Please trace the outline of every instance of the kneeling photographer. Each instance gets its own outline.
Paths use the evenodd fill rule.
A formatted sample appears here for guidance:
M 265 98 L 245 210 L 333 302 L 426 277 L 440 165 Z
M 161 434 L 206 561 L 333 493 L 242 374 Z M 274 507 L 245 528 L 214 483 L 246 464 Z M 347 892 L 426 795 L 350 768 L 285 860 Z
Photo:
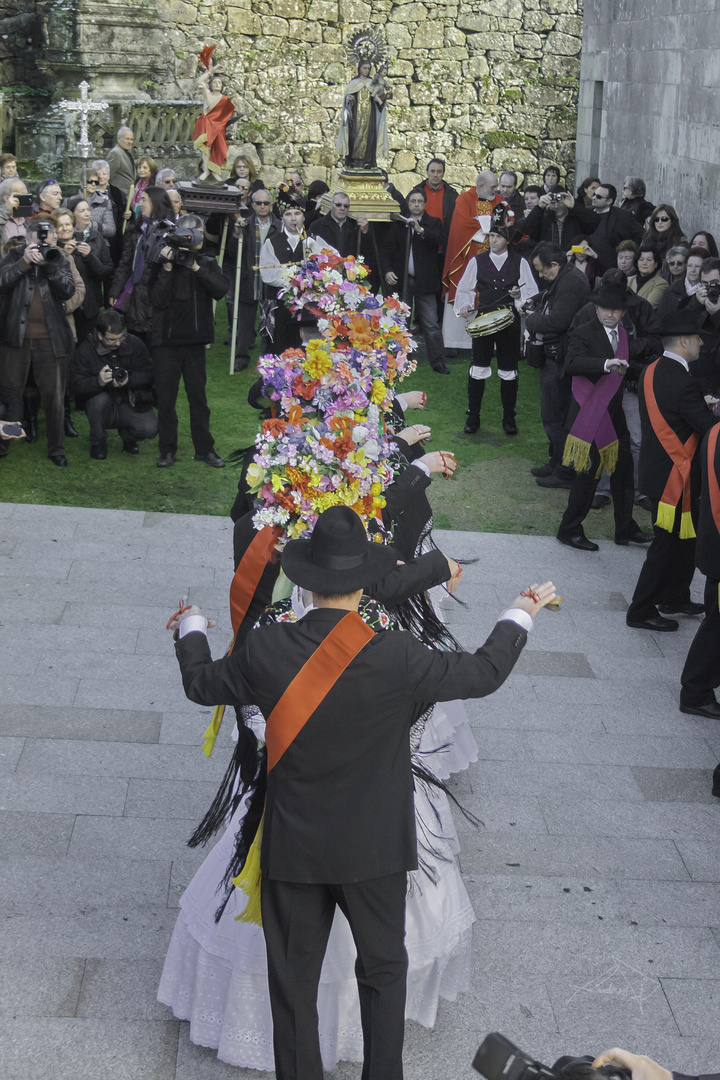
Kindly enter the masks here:
M 139 440 L 155 438 L 158 431 L 158 418 L 152 409 L 154 372 L 151 358 L 144 344 L 139 338 L 127 333 L 121 314 L 109 309 L 98 317 L 96 328 L 78 347 L 71 369 L 71 388 L 79 407 L 84 407 L 90 426 L 90 457 L 104 461 L 107 457 L 107 429 L 116 428 L 122 440 L 122 451 L 134 455 L 139 453 Z
M 221 300 L 228 291 L 228 281 L 213 257 L 201 254 L 204 243 L 204 225 L 199 215 L 187 214 L 179 219 L 174 228 L 168 223 L 160 250 L 150 276 L 149 295 L 153 311 L 151 340 L 159 418 L 159 454 L 156 463 L 159 468 L 173 466 L 178 445 L 177 395 L 182 376 L 189 405 L 191 435 L 196 459 L 217 468 L 224 467 L 225 463 L 216 453 L 209 425 L 210 413 L 206 397 L 206 345 L 214 342 L 214 323 L 213 300 Z

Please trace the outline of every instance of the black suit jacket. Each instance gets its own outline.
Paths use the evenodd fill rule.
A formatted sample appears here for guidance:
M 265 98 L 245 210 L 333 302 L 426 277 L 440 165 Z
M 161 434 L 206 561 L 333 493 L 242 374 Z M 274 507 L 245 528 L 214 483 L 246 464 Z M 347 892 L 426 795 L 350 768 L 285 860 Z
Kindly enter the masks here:
M 261 862 L 263 874 L 274 880 L 331 883 L 358 882 L 417 868 L 417 855 L 408 728 L 430 702 L 490 695 L 508 677 L 526 641 L 526 632 L 513 622 L 498 623 L 485 644 L 475 654 L 428 650 L 406 631 L 378 632 L 352 661 L 269 774 Z M 205 634 L 192 632 L 175 644 L 187 696 L 198 704 L 256 704 L 267 718 L 298 671 L 347 612 L 335 609 L 312 610 L 300 622 L 258 628 L 232 656 L 213 662 Z
M 604 367 L 606 360 L 614 356 L 614 351 L 604 328 L 596 317 L 594 321 L 579 326 L 569 334 L 566 343 L 564 371 L 566 375 L 574 375 L 587 377 L 595 384 L 606 373 Z M 619 437 L 628 431 L 622 407 L 623 382 L 620 382 L 618 389 L 609 403 L 608 412 Z M 568 427 L 572 424 L 579 411 L 579 406 L 573 397 L 568 416 Z
M 451 223 L 455 205 L 458 195 L 458 191 L 446 182 L 443 182 L 442 205 L 443 245 L 446 248 Z M 427 197 L 427 191 L 426 182 L 424 181 L 414 187 L 409 194 L 416 192 L 420 192 Z M 407 210 L 403 210 L 402 213 L 407 216 Z
M 664 418 L 683 443 L 695 432 L 702 438 L 715 421 L 704 400 L 701 385 L 681 364 L 670 357 L 662 356 L 658 361 L 653 380 L 653 391 L 658 407 Z M 672 462 L 662 447 L 650 423 L 645 402 L 644 390 L 647 373 L 646 368 L 641 377 L 639 388 L 639 400 L 642 436 L 639 463 L 639 487 L 651 500 L 659 501 L 669 478 Z M 691 494 L 695 499 L 699 492 L 699 460 L 696 452 L 691 472 Z
M 423 212 L 420 223 L 424 231 L 420 236 L 413 228 L 410 234 L 414 268 L 415 290 L 418 295 L 422 295 L 439 292 L 442 287 L 437 255 L 444 236 L 442 221 Z M 390 270 L 398 277 L 397 291 L 402 295 L 404 291 L 407 263 L 406 259 L 408 228 L 404 222 L 398 221 L 392 223 L 386 237 L 383 249 L 383 275 Z
M 698 517 L 695 561 L 697 566 L 704 575 L 712 579 L 720 579 L 720 540 L 719 523 L 715 521 L 712 511 L 709 486 L 709 478 L 710 472 L 714 473 L 715 480 L 720 482 L 720 445 L 716 445 L 714 459 L 708 464 L 708 433 L 705 437 L 697 453 L 702 475 L 700 501 Z
M 628 306 L 621 321 L 628 334 L 630 367 L 625 377 L 625 383 L 636 382 L 644 366 L 656 359 L 662 354 L 662 343 L 659 335 L 660 323 L 659 315 L 648 301 L 631 291 L 628 295 Z M 593 302 L 589 302 L 578 311 L 570 326 L 570 332 L 584 324 L 597 321 L 597 308 Z
M 356 220 L 348 215 L 342 227 L 342 229 L 329 212 L 313 222 L 309 229 L 309 235 L 317 237 L 331 245 L 344 257 L 369 254 L 370 249 L 369 234 L 361 234 Z M 361 245 L 358 249 L 358 240 Z

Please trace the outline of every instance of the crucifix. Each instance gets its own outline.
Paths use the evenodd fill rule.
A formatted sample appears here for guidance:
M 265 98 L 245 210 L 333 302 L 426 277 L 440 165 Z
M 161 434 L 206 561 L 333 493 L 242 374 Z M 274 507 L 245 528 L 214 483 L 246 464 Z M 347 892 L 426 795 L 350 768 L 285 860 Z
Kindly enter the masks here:
M 80 113 L 80 136 L 76 144 L 76 153 L 82 160 L 82 187 L 84 196 L 87 196 L 87 162 L 93 150 L 93 146 L 89 139 L 88 125 L 90 112 L 103 111 L 109 108 L 108 103 L 103 101 L 97 102 L 88 100 L 89 83 L 84 80 L 79 84 L 80 100 L 63 100 L 57 103 L 58 107 L 67 113 L 74 112 Z

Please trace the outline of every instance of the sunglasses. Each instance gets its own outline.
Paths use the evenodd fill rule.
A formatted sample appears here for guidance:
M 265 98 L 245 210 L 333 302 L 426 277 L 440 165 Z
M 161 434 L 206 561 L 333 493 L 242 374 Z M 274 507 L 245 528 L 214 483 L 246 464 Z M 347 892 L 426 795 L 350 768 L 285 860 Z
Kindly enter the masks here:
M 336 208 L 349 209 L 349 203 L 345 204 L 333 203 L 333 206 Z
M 86 182 L 87 185 L 96 185 L 100 182 L 96 179 L 90 179 L 88 178 Z
M 659 216 L 655 218 L 654 219 L 655 222 L 664 222 L 662 223 L 668 222 L 671 220 L 669 216 Z
M 272 203 L 268 200 L 269 201 L 252 200 L 254 206 L 270 206 L 271 204 Z

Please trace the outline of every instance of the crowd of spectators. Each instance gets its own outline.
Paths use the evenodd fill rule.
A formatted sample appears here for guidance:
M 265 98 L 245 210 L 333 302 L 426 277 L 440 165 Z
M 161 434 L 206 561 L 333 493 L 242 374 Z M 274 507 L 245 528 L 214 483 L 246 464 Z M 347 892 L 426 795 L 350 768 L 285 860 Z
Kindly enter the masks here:
M 431 158 L 423 181 L 405 196 L 385 180 L 399 208 L 394 224 L 369 228 L 366 219 L 352 217 L 348 195 L 315 180 L 305 192 L 301 173 L 288 169 L 286 186 L 295 199 L 293 216 L 265 186 L 251 159 L 242 154 L 229 163 L 229 180 L 241 193 L 241 202 L 226 231 L 223 267 L 216 261 L 225 224 L 223 215 L 184 215 L 176 170 L 146 155 L 133 156 L 134 134 L 124 125 L 106 158 L 91 161 L 83 187 L 69 190 L 51 176 L 36 184 L 24 183 L 12 154 L 0 156 L 0 422 L 22 422 L 28 442 L 38 439 L 38 409 L 43 407 L 49 461 L 66 466 L 65 439 L 77 436 L 72 407 L 91 413 L 90 454 L 99 461 L 107 456 L 107 428 L 118 428 L 124 450 L 135 455 L 139 441 L 160 434 L 158 467 L 173 465 L 178 444 L 176 401 L 181 376 L 190 403 L 191 435 L 196 458 L 218 468 L 224 464 L 215 452 L 205 391 L 205 347 L 214 337 L 213 302 L 225 297 L 230 324 L 236 315 L 236 371 L 248 366 L 268 285 L 261 271 L 260 250 L 286 236 L 292 253 L 304 231 L 347 256 L 361 254 L 370 266 L 373 288 L 395 291 L 414 307 L 415 330 L 423 334 L 429 365 L 440 374 L 452 373 L 446 362 L 464 348 L 471 351 L 467 435 L 480 429 L 480 400 L 497 354 L 505 433 L 516 434 L 517 369 L 521 360 L 540 368 L 541 422 L 549 439 L 548 463 L 535 469 L 541 487 L 570 487 L 574 473 L 562 460 L 570 395 L 565 356 L 568 337 L 580 310 L 609 282 L 633 293 L 622 321 L 632 336 L 634 373 L 660 350 L 659 319 L 688 307 L 712 334 L 695 369 L 709 398 L 717 390 L 716 349 L 720 342 L 720 304 L 712 284 L 720 279 L 717 247 L 710 231 L 685 231 L 672 204 L 649 202 L 643 178 L 627 175 L 620 190 L 596 176 L 583 179 L 574 196 L 562 182 L 560 168 L 548 166 L 540 183 L 521 186 L 517 172 L 480 173 L 474 190 L 462 194 L 445 181 L 445 161 Z M 503 305 L 512 311 L 513 327 L 486 338 L 467 338 L 464 321 Z M 452 233 L 457 202 L 465 215 L 477 195 L 477 230 L 458 264 Z M 180 263 L 165 242 L 169 223 L 196 235 L 195 254 Z M 462 305 L 455 301 L 455 290 L 473 257 L 487 256 L 462 294 Z M 502 227 L 487 224 L 498 203 L 503 205 Z M 610 500 L 602 483 L 593 503 L 597 508 Z M 90 393 L 90 370 L 107 357 L 94 376 L 96 393 Z M 0 458 L 8 454 L 9 440 L 0 438 Z M 624 395 L 636 392 L 636 381 L 627 379 Z M 118 367 L 128 380 L 107 377 Z M 637 471 L 638 438 L 631 441 Z M 636 502 L 645 505 L 644 493 L 636 488 Z M 129 410 L 143 420 L 129 424 Z

